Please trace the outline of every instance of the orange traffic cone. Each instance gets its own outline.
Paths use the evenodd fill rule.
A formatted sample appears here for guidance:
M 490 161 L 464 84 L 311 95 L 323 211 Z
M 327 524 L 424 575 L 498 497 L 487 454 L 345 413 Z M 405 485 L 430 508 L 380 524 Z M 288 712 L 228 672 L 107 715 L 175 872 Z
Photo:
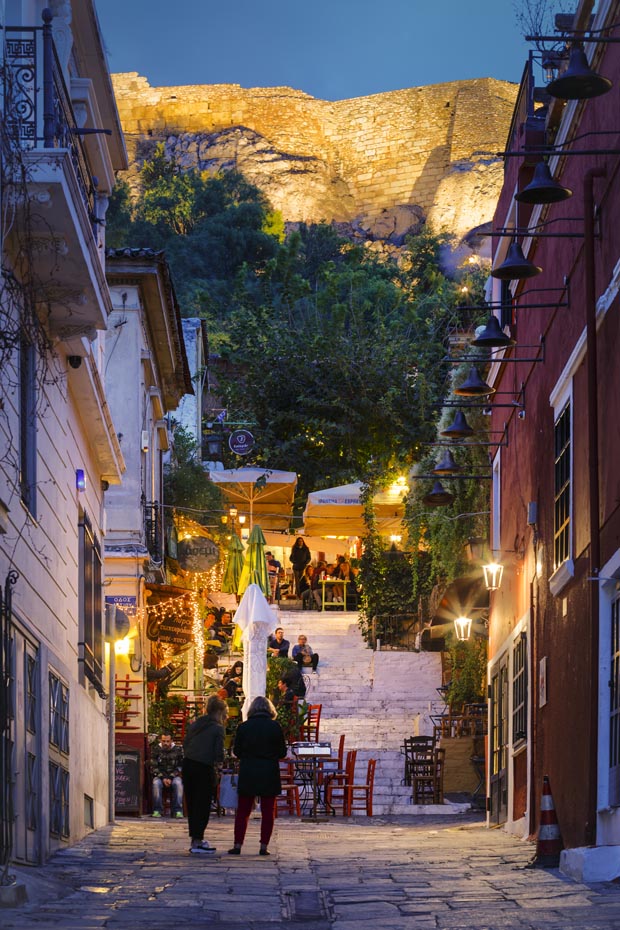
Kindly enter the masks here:
M 563 845 L 556 814 L 548 776 L 544 776 L 540 815 L 540 824 L 538 832 L 536 854 L 529 866 L 534 867 L 544 867 L 551 868 L 559 866 L 560 856 Z

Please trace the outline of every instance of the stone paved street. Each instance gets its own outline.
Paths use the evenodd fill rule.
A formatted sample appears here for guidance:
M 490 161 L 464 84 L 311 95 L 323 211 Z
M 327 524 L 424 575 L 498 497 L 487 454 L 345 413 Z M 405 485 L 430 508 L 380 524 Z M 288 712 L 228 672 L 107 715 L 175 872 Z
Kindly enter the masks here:
M 258 821 L 252 819 L 242 855 L 238 858 L 225 854 L 232 840 L 232 818 L 213 819 L 208 838 L 218 848 L 215 857 L 189 857 L 185 821 L 122 820 L 56 856 L 44 869 L 17 871 L 20 880 L 26 880 L 30 901 L 20 908 L 0 912 L 2 930 L 89 929 L 93 928 L 171 930 L 188 927 L 221 930 L 232 925 L 259 930 L 282 924 L 290 930 L 409 930 L 571 930 L 620 930 L 620 886 L 613 884 L 581 885 L 560 875 L 556 870 L 526 869 L 534 848 L 495 830 L 487 830 L 473 815 L 456 818 L 404 817 L 342 820 L 314 824 L 281 818 L 276 823 L 270 858 L 258 857 Z

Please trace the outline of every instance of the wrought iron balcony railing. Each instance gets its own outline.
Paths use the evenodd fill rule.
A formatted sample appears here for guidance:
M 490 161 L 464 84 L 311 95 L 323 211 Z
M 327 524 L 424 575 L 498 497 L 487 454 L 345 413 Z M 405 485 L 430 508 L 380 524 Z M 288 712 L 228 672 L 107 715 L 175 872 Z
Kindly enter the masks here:
M 44 25 L 40 27 L 4 27 L 5 41 L 3 72 L 3 113 L 5 130 L 12 145 L 22 150 L 49 149 L 66 149 L 69 153 L 81 195 L 91 222 L 95 221 L 95 190 L 72 107 L 54 45 L 50 16 L 44 10 Z
M 155 562 L 161 562 L 163 559 L 163 507 L 157 502 L 144 502 L 144 509 L 145 543 L 151 558 Z

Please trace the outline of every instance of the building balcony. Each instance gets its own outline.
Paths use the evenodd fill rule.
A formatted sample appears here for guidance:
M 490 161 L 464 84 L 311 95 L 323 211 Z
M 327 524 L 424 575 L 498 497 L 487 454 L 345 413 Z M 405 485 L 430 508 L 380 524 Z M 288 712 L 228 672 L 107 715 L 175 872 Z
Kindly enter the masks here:
M 144 502 L 144 519 L 145 543 L 152 562 L 160 564 L 163 560 L 163 541 L 164 537 L 163 530 L 163 508 L 159 502 Z
M 45 306 L 50 334 L 61 342 L 83 336 L 93 339 L 96 329 L 104 329 L 111 304 L 105 277 L 102 209 L 81 133 L 54 47 L 50 22 L 40 27 L 5 27 L 4 81 L 3 86 L 4 158 L 14 221 L 12 227 L 16 275 L 30 278 L 39 305 Z

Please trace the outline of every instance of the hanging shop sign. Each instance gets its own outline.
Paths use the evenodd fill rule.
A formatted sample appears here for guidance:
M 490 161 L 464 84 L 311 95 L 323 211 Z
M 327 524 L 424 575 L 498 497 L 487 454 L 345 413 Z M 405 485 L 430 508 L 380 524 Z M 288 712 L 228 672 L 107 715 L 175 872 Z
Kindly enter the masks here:
M 192 536 L 179 541 L 177 545 L 177 558 L 182 570 L 196 572 L 206 572 L 219 562 L 219 548 L 213 540 L 207 537 Z
M 149 622 L 147 626 L 147 635 L 149 639 L 172 645 L 183 646 L 190 644 L 193 640 L 193 634 L 192 627 L 193 619 L 192 615 L 189 611 L 187 615 L 171 615 L 153 623 Z
M 239 429 L 234 431 L 230 434 L 229 441 L 229 446 L 231 450 L 238 455 L 243 455 L 248 454 L 252 450 L 255 441 L 253 435 L 247 430 L 243 429 Z

